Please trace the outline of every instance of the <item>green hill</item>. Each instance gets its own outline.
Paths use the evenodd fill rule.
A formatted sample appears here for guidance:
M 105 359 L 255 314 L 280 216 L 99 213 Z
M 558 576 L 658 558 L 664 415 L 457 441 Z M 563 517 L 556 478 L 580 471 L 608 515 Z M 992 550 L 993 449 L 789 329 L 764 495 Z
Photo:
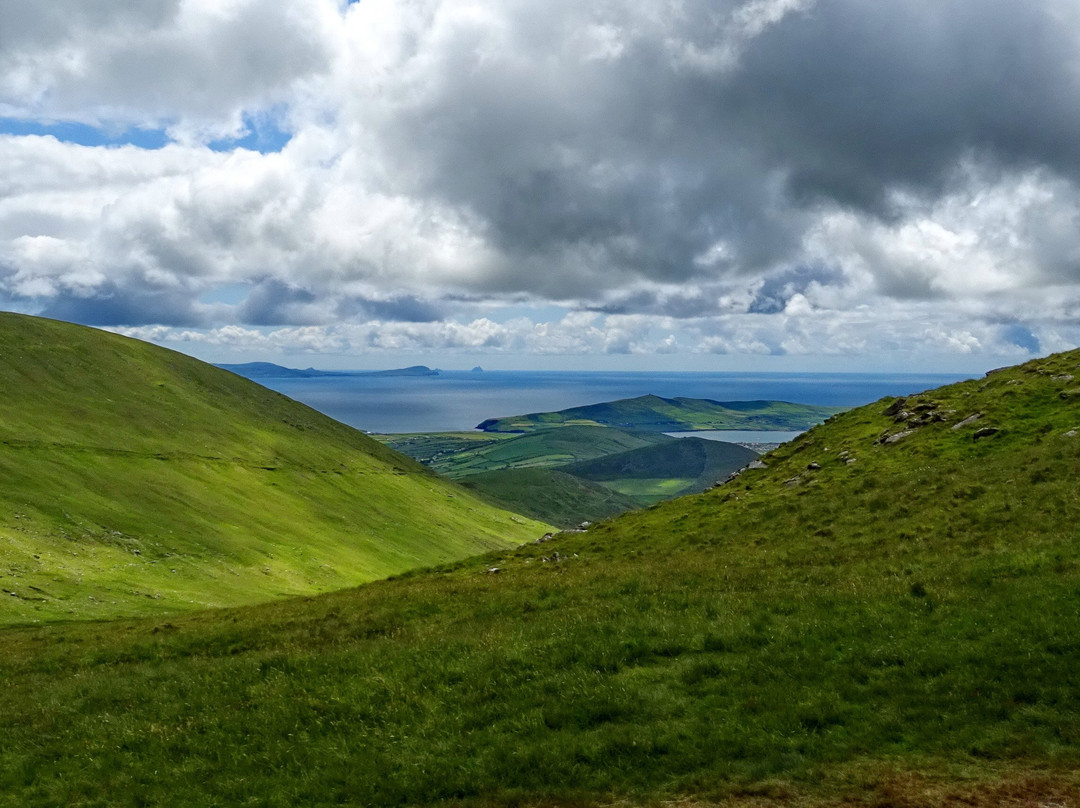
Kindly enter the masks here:
M 810 427 L 842 409 L 775 401 L 720 402 L 704 399 L 678 398 L 668 399 L 652 395 L 638 397 L 567 409 L 555 412 L 537 413 L 485 420 L 476 428 L 489 432 L 526 432 L 558 426 L 577 425 L 615 427 L 620 429 L 659 432 L 679 432 L 708 430 L 799 431 Z
M 376 436 L 394 449 L 425 463 L 440 473 L 455 479 L 491 470 L 559 466 L 662 443 L 673 443 L 676 439 L 657 433 L 633 432 L 594 426 L 568 426 L 555 430 L 542 430 L 522 435 L 508 435 L 504 433 L 438 433 Z
M 675 495 L 701 492 L 759 457 L 756 452 L 736 444 L 693 438 L 683 438 L 664 443 L 623 452 L 565 466 L 561 470 L 586 480 L 602 483 L 642 504 L 651 504 Z
M 486 472 L 461 478 L 459 483 L 494 505 L 565 528 L 575 527 L 584 521 L 594 522 L 641 506 L 641 501 L 598 483 L 583 479 L 556 468 L 520 468 Z
M 833 418 L 763 458 L 767 465 L 707 493 L 670 501 L 552 540 L 326 596 L 165 619 L 5 629 L 0 664 L 0 802 L 9 805 L 494 805 L 877 806 L 1074 806 L 1080 801 L 1080 525 L 1080 352 L 1070 352 L 903 400 L 884 400 Z
M 543 533 L 545 527 L 494 509 L 358 432 L 272 391 L 181 354 L 97 330 L 13 314 L 0 314 L 0 515 L 0 622 L 87 616 L 101 617 L 253 602 L 283 595 L 326 591 L 516 543 Z

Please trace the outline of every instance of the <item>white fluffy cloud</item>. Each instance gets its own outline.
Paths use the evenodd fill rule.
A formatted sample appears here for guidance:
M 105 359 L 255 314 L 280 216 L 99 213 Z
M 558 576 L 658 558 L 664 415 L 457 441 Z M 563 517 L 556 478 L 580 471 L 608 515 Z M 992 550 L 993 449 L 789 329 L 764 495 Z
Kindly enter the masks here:
M 495 0 L 339 3 L 334 0 L 162 0 L 100 3 L 0 1 L 0 112 L 9 123 L 0 147 L 0 292 L 11 306 L 165 339 L 246 351 L 403 352 L 634 355 L 869 355 L 925 351 L 979 356 L 1068 346 L 1080 322 L 1080 113 L 1070 101 L 1080 89 L 1079 11 L 1065 0 L 1006 0 L 976 12 L 970 0 L 876 4 L 852 0 L 739 0 L 599 5 Z M 46 131 L 64 121 L 97 127 L 106 141 L 134 127 L 165 130 L 171 143 L 161 149 L 83 145 L 20 131 L 12 122 Z M 282 131 L 286 146 L 266 154 L 216 143 L 261 125 Z M 570 312 L 559 316 L 500 315 L 522 307 Z

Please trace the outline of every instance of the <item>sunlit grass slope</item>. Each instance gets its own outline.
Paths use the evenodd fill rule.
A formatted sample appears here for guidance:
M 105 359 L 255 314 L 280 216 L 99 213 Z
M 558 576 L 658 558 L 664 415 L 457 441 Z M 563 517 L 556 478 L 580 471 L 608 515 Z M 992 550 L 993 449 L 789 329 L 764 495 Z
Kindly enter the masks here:
M 543 534 L 544 527 L 497 510 L 354 430 L 270 390 L 181 354 L 97 330 L 14 314 L 0 314 L 0 611 L 0 622 L 111 616 L 253 602 L 287 594 L 326 591 L 516 543 Z
M 539 544 L 307 600 L 130 623 L 60 625 L 4 630 L 0 666 L 0 803 L 8 805 L 618 805 L 837 806 L 1074 806 L 1080 795 L 1080 429 L 1080 353 L 1070 353 L 900 401 L 887 400 L 838 416 L 764 458 L 768 466 L 704 494 L 675 500 Z

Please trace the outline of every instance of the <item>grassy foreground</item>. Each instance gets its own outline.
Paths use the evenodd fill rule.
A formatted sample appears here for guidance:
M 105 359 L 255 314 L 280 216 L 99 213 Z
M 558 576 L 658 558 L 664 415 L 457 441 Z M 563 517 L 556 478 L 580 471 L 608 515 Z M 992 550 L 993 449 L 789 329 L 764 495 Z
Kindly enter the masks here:
M 240 377 L 172 351 L 97 330 L 22 315 L 0 314 L 0 601 L 0 623 L 166 613 L 181 609 L 249 603 L 280 596 L 339 589 L 405 570 L 509 546 L 543 534 L 545 526 L 496 509 L 351 428 Z
M 1073 352 L 905 400 L 879 402 L 832 419 L 765 458 L 767 465 L 709 493 L 668 502 L 554 540 L 317 598 L 153 620 L 45 626 L 0 630 L 0 661 L 0 805 L 462 805 L 676 805 L 1071 806 L 1080 798 L 1080 502 L 1075 474 L 1080 458 L 1080 355 Z

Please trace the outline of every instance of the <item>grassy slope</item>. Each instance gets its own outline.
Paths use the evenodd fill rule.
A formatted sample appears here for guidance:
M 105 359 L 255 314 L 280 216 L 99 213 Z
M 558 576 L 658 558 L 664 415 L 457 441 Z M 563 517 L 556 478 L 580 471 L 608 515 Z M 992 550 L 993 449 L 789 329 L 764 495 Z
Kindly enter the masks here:
M 684 438 L 673 442 L 629 451 L 567 466 L 562 470 L 584 479 L 609 484 L 614 490 L 634 494 L 637 501 L 643 504 L 650 504 L 674 495 L 700 492 L 745 466 L 758 456 L 756 452 L 736 444 L 692 438 Z
M 795 430 L 806 429 L 837 412 L 839 408 L 771 401 L 719 402 L 703 399 L 679 398 L 667 399 L 652 395 L 550 412 L 489 419 L 478 425 L 478 429 L 490 432 L 525 432 L 557 426 L 578 425 L 604 426 L 628 429 L 661 432 L 675 432 L 705 430 Z
M 0 623 L 59 617 L 102 617 L 251 602 L 281 595 L 329 590 L 519 542 L 543 532 L 543 527 L 495 510 L 351 428 L 240 377 L 173 352 L 97 330 L 12 314 L 0 314 L 0 527 Z
M 880 402 L 838 417 L 766 457 L 769 467 L 705 494 L 669 502 L 546 543 L 318 598 L 158 621 L 4 630 L 0 699 L 0 804 L 330 805 L 648 804 L 684 797 L 733 805 L 1075 805 L 1080 797 L 1080 504 L 1075 477 L 1080 447 L 1080 384 L 1080 353 L 1072 353 L 912 399 L 903 425 Z M 927 412 L 938 412 L 946 421 L 907 426 Z M 984 413 L 978 423 L 951 429 L 974 411 Z M 1003 430 L 976 441 L 975 431 L 986 426 Z M 912 433 L 890 444 L 875 441 L 910 429 Z
M 421 435 L 380 436 L 383 441 L 397 450 L 424 462 L 440 473 L 456 479 L 498 469 L 533 468 L 558 466 L 661 443 L 672 443 L 675 439 L 659 434 L 627 431 L 593 426 L 569 426 L 554 430 L 540 430 L 529 434 L 512 436 L 496 433 L 461 433 Z
M 481 497 L 499 506 L 564 528 L 575 527 L 584 521 L 594 522 L 641 506 L 641 502 L 598 483 L 592 482 L 553 468 L 523 468 L 493 471 L 462 478 L 460 483 Z

